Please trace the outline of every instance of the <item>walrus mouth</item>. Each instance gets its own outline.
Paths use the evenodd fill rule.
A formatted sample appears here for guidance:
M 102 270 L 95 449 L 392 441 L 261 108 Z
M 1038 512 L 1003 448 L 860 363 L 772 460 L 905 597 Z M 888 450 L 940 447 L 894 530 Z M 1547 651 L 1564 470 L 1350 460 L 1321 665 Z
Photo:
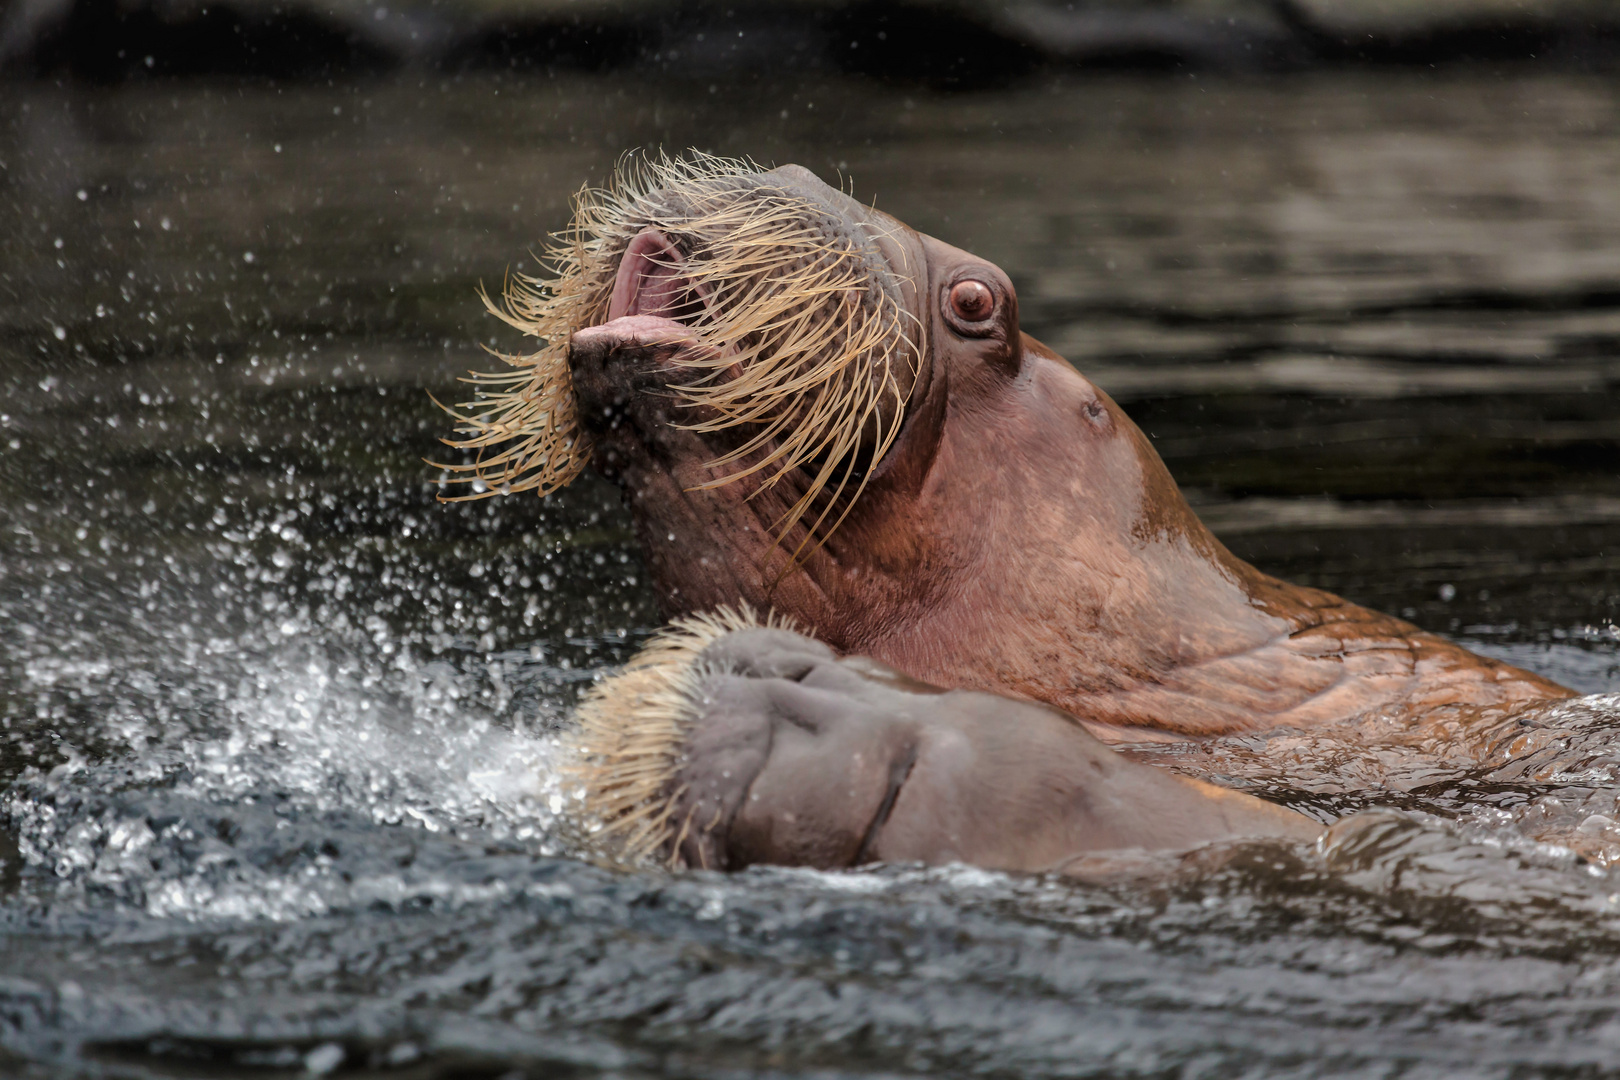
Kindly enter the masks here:
M 449 411 L 461 423 L 447 445 L 477 454 L 471 463 L 441 464 L 450 482 L 471 490 L 440 498 L 453 501 L 532 490 L 543 496 L 571 482 L 590 461 L 593 439 L 570 372 L 570 348 L 579 335 L 613 334 L 688 345 L 665 351 L 669 392 L 682 410 L 669 423 L 694 432 L 728 432 L 722 450 L 707 466 L 719 474 L 694 491 L 757 476 L 760 491 L 796 474 L 806 478 L 796 500 L 776 525 L 782 538 L 816 506 L 800 547 L 836 527 L 897 435 L 920 365 L 921 324 L 902 301 L 902 279 L 882 255 L 873 224 L 843 211 L 788 174 L 766 172 L 748 162 L 694 155 L 686 160 L 627 160 L 605 190 L 583 189 L 575 199 L 573 221 L 546 253 L 550 277 L 519 276 L 508 282 L 501 304 L 483 297 L 491 312 L 546 344 L 528 355 L 497 355 L 511 370 L 469 375 L 479 395 Z

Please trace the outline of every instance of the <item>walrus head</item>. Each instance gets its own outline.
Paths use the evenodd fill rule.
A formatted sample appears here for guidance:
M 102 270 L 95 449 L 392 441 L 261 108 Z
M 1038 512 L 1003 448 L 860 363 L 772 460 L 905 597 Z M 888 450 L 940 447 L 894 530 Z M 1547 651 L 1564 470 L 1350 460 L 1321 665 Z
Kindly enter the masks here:
M 578 799 L 571 824 L 579 847 L 611 862 L 731 870 L 764 863 L 838 869 L 874 862 L 962 863 L 1013 871 L 1061 870 L 1088 853 L 1124 849 L 1176 849 L 1246 837 L 1314 840 L 1321 827 L 1291 810 L 1122 757 L 1057 709 L 978 692 L 950 691 L 921 683 L 864 657 L 844 657 L 774 618 L 761 623 L 749 612 L 724 609 L 679 621 L 654 638 L 620 673 L 593 688 L 566 739 Z
M 460 445 L 484 456 L 458 469 L 474 493 L 555 489 L 590 462 L 624 488 L 660 602 L 672 617 L 740 603 L 785 613 L 839 652 L 869 655 L 935 684 L 989 690 L 1050 702 L 1109 733 L 1150 728 L 1192 735 L 1339 718 L 1437 686 L 1435 699 L 1558 696 L 1567 692 L 1319 591 L 1285 585 L 1233 557 L 1196 518 L 1146 437 L 1099 388 L 1020 328 L 1017 296 L 1008 275 L 988 261 L 916 231 L 792 165 L 767 171 L 743 162 L 701 157 L 625 168 L 606 190 L 581 192 L 572 223 L 551 252 L 553 277 L 519 280 L 495 312 L 545 343 L 501 376 L 474 376 L 484 394 L 463 412 Z
M 481 397 L 462 406 L 459 447 L 479 451 L 472 464 L 446 466 L 473 489 L 452 499 L 536 489 L 542 495 L 572 480 L 589 462 L 625 487 L 664 607 L 673 615 L 739 602 L 794 611 L 841 647 L 853 640 L 818 617 L 844 600 L 835 568 L 903 572 L 924 553 L 918 536 L 886 527 L 898 501 L 912 499 L 932 467 L 949 408 L 993 408 L 996 391 L 1022 374 L 1027 359 L 1012 284 L 998 267 L 929 237 L 827 185 L 798 165 L 764 171 L 744 162 L 702 157 L 626 166 L 606 189 L 581 191 L 572 223 L 550 251 L 553 276 L 513 281 L 494 313 L 545 343 L 534 355 L 505 357 L 512 371 L 472 377 Z M 1106 399 L 1088 392 L 1086 406 L 1106 426 Z M 852 544 L 860 551 L 859 567 L 845 555 Z

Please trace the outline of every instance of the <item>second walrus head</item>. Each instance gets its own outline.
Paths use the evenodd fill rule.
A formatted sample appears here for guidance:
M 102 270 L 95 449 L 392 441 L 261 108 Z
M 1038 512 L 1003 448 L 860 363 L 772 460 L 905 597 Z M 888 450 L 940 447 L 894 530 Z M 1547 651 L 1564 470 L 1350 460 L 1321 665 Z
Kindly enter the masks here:
M 578 795 L 576 828 L 582 848 L 620 863 L 661 862 L 674 867 L 735 870 L 762 863 L 838 870 L 874 862 L 963 863 L 998 870 L 1074 872 L 1089 854 L 1126 850 L 1185 850 L 1214 842 L 1246 839 L 1315 840 L 1323 827 L 1293 810 L 1129 759 L 1095 739 L 1075 719 L 1047 706 L 971 691 L 946 691 L 911 679 L 865 657 L 838 657 L 824 644 L 781 625 L 725 609 L 679 621 L 659 635 L 619 673 L 593 688 L 567 738 Z

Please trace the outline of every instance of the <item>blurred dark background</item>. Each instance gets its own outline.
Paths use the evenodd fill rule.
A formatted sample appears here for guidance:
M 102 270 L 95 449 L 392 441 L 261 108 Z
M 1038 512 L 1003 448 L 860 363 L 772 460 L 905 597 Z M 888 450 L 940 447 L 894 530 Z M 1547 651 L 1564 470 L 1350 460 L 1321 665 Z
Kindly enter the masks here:
M 1435 62 L 1537 60 L 1546 63 L 1609 67 L 1620 50 L 1620 10 L 1608 0 L 901 0 L 781 0 L 749 3 L 700 0 L 9 0 L 0 10 L 0 65 L 10 70 L 108 80 L 157 74 L 244 74 L 294 78 L 396 70 L 559 69 L 601 72 L 640 67 L 696 74 L 846 72 L 960 87 L 1000 83 L 1045 66 L 1275 71 L 1326 63 L 1430 64 Z

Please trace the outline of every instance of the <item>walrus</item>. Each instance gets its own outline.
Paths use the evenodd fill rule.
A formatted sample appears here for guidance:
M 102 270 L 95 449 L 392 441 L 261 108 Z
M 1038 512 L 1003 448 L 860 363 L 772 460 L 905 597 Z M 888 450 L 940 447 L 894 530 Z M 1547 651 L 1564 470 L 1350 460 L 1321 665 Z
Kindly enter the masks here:
M 867 657 L 840 655 L 777 617 L 725 609 L 677 620 L 650 639 L 622 669 L 593 684 L 563 736 L 559 762 L 560 836 L 577 854 L 608 864 L 731 871 L 764 864 L 842 870 L 876 863 L 967 864 L 998 871 L 1057 874 L 1084 882 L 1161 886 L 1255 859 L 1277 868 L 1300 856 L 1330 865 L 1418 843 L 1418 849 L 1497 850 L 1503 842 L 1440 825 L 1434 817 L 1339 801 L 1333 810 L 1294 795 L 1292 808 L 1138 761 L 1095 738 L 1079 720 L 1045 704 L 928 685 Z M 1522 834 L 1601 867 L 1620 863 L 1620 838 L 1604 808 L 1612 810 L 1620 695 L 1599 695 L 1553 708 L 1530 738 L 1516 724 L 1501 732 L 1488 763 L 1451 778 L 1484 794 L 1497 821 L 1503 794 L 1517 800 L 1548 792 L 1519 823 Z M 1431 780 L 1443 774 L 1431 760 L 1420 768 Z
M 1182 851 L 1242 840 L 1315 841 L 1325 827 L 1300 813 L 1173 772 L 1130 761 L 1095 738 L 1074 718 L 1051 707 L 980 692 L 932 687 L 865 657 L 840 657 L 823 643 L 793 631 L 782 619 L 756 620 L 750 611 L 723 610 L 681 619 L 652 639 L 623 670 L 597 686 L 582 704 L 568 741 L 578 793 L 578 841 L 583 849 L 615 863 L 732 871 L 763 864 L 838 870 L 874 863 L 970 864 L 992 870 L 1098 876 L 1098 853 Z
M 457 445 L 478 456 L 447 467 L 474 489 L 461 497 L 557 489 L 590 464 L 623 488 L 659 601 L 671 617 L 742 604 L 781 614 L 843 656 L 865 656 L 926 684 L 1055 706 L 1107 743 L 1140 748 L 1281 731 L 1330 732 L 1345 744 L 1401 747 L 1402 761 L 1465 767 L 1535 753 L 1562 736 L 1533 717 L 1575 695 L 1570 689 L 1329 593 L 1280 581 L 1233 556 L 1196 517 L 1145 436 L 1103 391 L 1019 327 L 1017 294 L 1004 271 L 824 184 L 808 170 L 697 156 L 625 165 L 606 189 L 580 192 L 571 224 L 551 250 L 551 276 L 516 279 L 491 310 L 544 345 L 498 374 L 473 376 L 481 393 L 460 410 Z M 1347 786 L 1385 782 L 1387 757 L 1363 755 L 1355 770 L 1336 762 Z M 1222 775 L 1263 774 L 1267 747 L 1222 759 Z M 1178 767 L 1210 768 L 1185 754 Z

